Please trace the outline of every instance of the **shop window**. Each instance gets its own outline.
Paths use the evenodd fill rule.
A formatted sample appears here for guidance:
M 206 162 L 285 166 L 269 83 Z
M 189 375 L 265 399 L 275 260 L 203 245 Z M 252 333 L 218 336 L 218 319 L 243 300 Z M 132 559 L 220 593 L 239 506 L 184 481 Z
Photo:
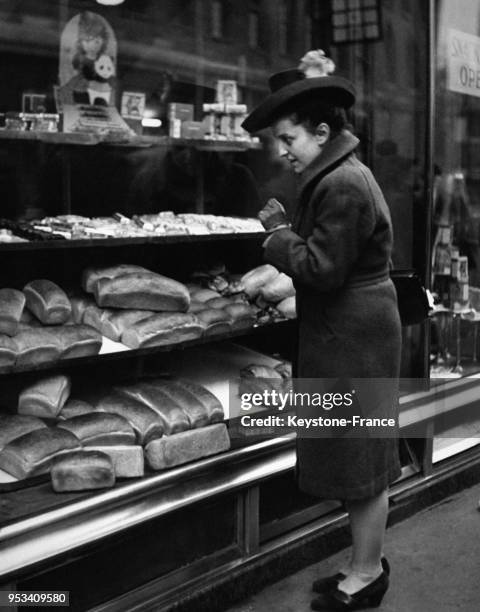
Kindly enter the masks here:
M 250 48 L 255 49 L 259 47 L 259 39 L 260 41 L 259 29 L 260 21 L 258 12 L 254 11 L 250 11 L 248 15 L 248 40 Z
M 211 34 L 214 39 L 219 39 L 224 37 L 224 6 L 222 1 L 218 0 L 213 0 L 211 6 Z
M 287 0 L 282 0 L 279 5 L 279 21 L 278 42 L 279 52 L 284 55 L 288 53 L 289 49 L 289 39 L 290 29 L 289 25 L 290 17 L 290 2 Z

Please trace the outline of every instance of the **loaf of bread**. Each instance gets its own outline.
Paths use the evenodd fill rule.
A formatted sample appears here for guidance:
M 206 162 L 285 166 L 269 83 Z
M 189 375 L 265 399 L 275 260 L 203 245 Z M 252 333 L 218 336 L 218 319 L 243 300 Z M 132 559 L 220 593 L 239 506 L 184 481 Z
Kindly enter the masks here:
M 223 333 L 228 333 L 231 329 L 231 323 L 232 321 L 228 313 L 220 309 L 208 308 L 195 313 L 204 330 L 204 335 L 208 336 Z
M 15 336 L 15 343 L 17 348 L 16 363 L 17 366 L 35 365 L 37 364 L 56 361 L 60 356 L 63 349 L 60 341 L 48 328 L 36 327 L 26 327 Z
M 185 379 L 176 379 L 176 381 L 179 385 L 199 400 L 204 406 L 207 412 L 209 423 L 211 424 L 223 421 L 224 417 L 224 412 L 222 404 L 214 394 L 203 386 Z
M 37 429 L 45 428 L 46 424 L 41 419 L 32 416 L 16 415 L 8 415 L 0 415 L 0 450 L 7 444 L 13 440 L 21 436 Z
M 288 319 L 296 319 L 296 298 L 293 296 L 286 298 L 277 304 L 276 303 L 276 308 L 282 316 Z
M 207 301 L 211 299 L 219 298 L 222 296 L 218 292 L 205 288 L 200 288 L 191 290 L 190 294 L 193 301 L 205 303 Z
M 61 410 L 57 416 L 58 419 L 65 420 L 74 417 L 94 412 L 94 407 L 89 403 L 81 399 L 69 398 L 66 402 Z
M 95 410 L 119 415 L 127 420 L 132 427 L 136 435 L 137 443 L 143 446 L 150 441 L 163 435 L 163 421 L 159 415 L 153 409 L 129 395 L 114 391 L 101 396 L 95 404 Z
M 145 310 L 119 310 L 109 309 L 104 311 L 105 313 L 101 320 L 101 331 L 104 336 L 114 341 L 120 341 L 123 333 L 139 322 L 155 314 L 154 312 Z
M 243 287 L 244 292 L 251 298 L 259 294 L 262 287 L 265 286 L 274 280 L 278 276 L 279 272 L 275 267 L 269 264 L 264 264 L 251 270 L 242 276 L 241 281 L 240 281 Z
M 159 313 L 142 320 L 129 329 L 125 330 L 121 337 L 122 343 L 133 349 L 167 345 L 198 338 L 202 335 L 203 329 L 199 321 L 194 314 L 187 313 Z
M 89 325 L 98 331 L 101 331 L 102 320 L 106 315 L 106 310 L 98 307 L 95 302 L 91 301 L 85 306 L 82 317 L 82 324 Z
M 136 273 L 149 273 L 150 271 L 143 267 L 137 265 L 125 264 L 121 264 L 113 266 L 98 268 L 92 268 L 92 267 L 85 269 L 82 275 L 82 282 L 81 280 L 82 288 L 88 293 L 93 293 L 95 284 L 99 279 L 104 278 L 110 279 L 120 275 Z
M 83 357 L 95 355 L 99 353 L 102 346 L 102 334 L 91 326 L 83 324 L 78 325 L 66 325 L 56 328 L 52 332 L 57 334 L 62 346 L 62 351 L 59 359 Z
M 118 276 L 111 279 L 103 278 L 94 283 L 94 295 L 98 306 L 126 309 L 150 310 L 157 312 L 187 312 L 190 302 L 190 295 L 185 285 L 167 277 L 151 273 L 134 273 Z
M 284 273 L 279 273 L 275 278 L 260 289 L 260 295 L 268 302 L 277 303 L 287 298 L 295 295 L 295 290 L 292 279 Z
M 70 298 L 71 310 L 73 320 L 76 324 L 80 324 L 84 323 L 84 315 L 86 308 L 94 302 L 89 298 L 82 296 L 75 296 Z
M 144 476 L 145 469 L 144 452 L 141 446 L 136 445 L 134 446 L 100 446 L 90 447 L 94 450 L 108 455 L 112 461 L 116 478 L 136 478 Z
M 115 474 L 113 462 L 111 458 L 108 454 L 95 450 L 82 449 L 81 450 L 69 452 L 57 457 L 52 461 L 51 472 L 51 480 L 54 491 L 59 492 L 68 492 L 99 489 L 113 487 L 115 483 Z
M 63 452 L 82 448 L 78 438 L 70 432 L 59 428 L 50 428 L 46 427 L 34 430 L 15 439 L 6 445 L 0 452 L 0 469 L 1 469 L 19 479 L 24 479 L 28 477 L 48 472 L 53 458 Z
M 18 347 L 16 341 L 9 336 L 4 334 L 0 334 L 0 368 L 6 368 L 10 367 L 14 365 L 16 360 Z
M 223 309 L 231 319 L 231 326 L 232 330 L 244 329 L 247 328 L 252 327 L 256 320 L 255 311 L 251 305 L 240 303 L 236 303 L 225 306 Z
M 144 382 L 132 385 L 115 387 L 115 390 L 140 402 L 156 412 L 159 416 L 161 420 L 164 434 L 170 435 L 180 431 L 184 431 L 190 427 L 190 422 L 188 416 L 174 400 L 157 386 Z
M 210 308 L 216 309 L 220 309 L 224 308 L 224 307 L 232 304 L 233 302 L 231 298 L 221 297 L 207 300 L 205 303 L 205 307 Z
M 136 437 L 133 428 L 127 420 L 117 414 L 94 412 L 93 413 L 85 414 L 74 417 L 58 422 L 58 427 L 69 431 L 75 435 L 81 442 L 83 446 L 114 445 L 134 445 Z
M 205 310 L 206 307 L 204 303 L 199 301 L 191 300 L 188 312 L 194 314 L 202 310 Z
M 14 336 L 17 332 L 18 325 L 25 305 L 25 297 L 23 293 L 15 289 L 7 288 L 2 288 L 0 291 L 0 334 L 4 334 L 10 336 Z
M 71 306 L 70 301 L 64 291 L 53 282 L 45 279 L 39 279 L 31 282 L 26 285 L 23 290 L 26 300 L 26 304 L 29 310 L 45 325 L 56 325 L 65 323 L 71 315 Z
M 262 393 L 274 390 L 281 393 L 284 389 L 284 379 L 280 373 L 275 368 L 268 366 L 256 364 L 251 364 L 240 370 L 239 394 L 240 396 L 246 393 Z
M 201 428 L 182 432 L 150 442 L 145 449 L 145 457 L 150 468 L 154 470 L 162 470 L 225 451 L 230 448 L 230 441 L 225 424 L 220 423 Z
M 68 377 L 62 375 L 58 375 L 43 379 L 27 387 L 20 393 L 18 403 L 18 413 L 26 415 L 44 418 L 55 418 L 63 407 L 70 394 L 71 385 Z
M 149 381 L 150 385 L 168 396 L 174 404 L 178 405 L 182 411 L 186 414 L 189 422 L 189 428 L 198 428 L 209 424 L 209 415 L 207 410 L 203 403 L 192 393 L 179 383 L 173 380 L 158 380 L 154 381 Z

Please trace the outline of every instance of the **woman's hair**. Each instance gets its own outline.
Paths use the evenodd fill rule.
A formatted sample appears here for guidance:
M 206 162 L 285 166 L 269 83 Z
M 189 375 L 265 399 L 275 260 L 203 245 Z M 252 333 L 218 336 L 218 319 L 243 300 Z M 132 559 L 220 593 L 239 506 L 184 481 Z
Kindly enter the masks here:
M 325 100 L 320 100 L 316 97 L 311 95 L 307 98 L 296 99 L 282 106 L 276 114 L 274 119 L 275 121 L 283 117 L 287 117 L 297 124 L 302 124 L 308 131 L 315 132 L 316 127 L 322 123 L 326 123 L 334 134 L 340 133 L 343 129 L 350 127 L 346 115 L 345 109 Z

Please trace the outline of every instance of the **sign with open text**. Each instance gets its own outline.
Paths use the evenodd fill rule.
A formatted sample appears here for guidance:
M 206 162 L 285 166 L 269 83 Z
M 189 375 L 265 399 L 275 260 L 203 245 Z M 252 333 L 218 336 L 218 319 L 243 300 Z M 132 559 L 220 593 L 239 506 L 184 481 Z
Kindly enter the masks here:
M 448 90 L 462 93 L 468 95 L 480 97 L 480 37 L 475 36 L 464 32 L 449 28 L 447 38 L 447 86 Z

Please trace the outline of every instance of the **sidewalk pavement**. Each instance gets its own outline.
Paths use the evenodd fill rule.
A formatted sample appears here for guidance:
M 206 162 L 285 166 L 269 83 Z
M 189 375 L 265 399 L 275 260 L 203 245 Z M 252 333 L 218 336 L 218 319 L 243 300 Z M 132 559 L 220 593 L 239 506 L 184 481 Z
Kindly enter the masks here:
M 443 500 L 439 503 L 420 512 L 387 530 L 385 553 L 391 565 L 391 578 L 390 587 L 384 598 L 380 607 L 375 609 L 381 612 L 480 612 L 480 484 Z M 314 595 L 310 590 L 314 578 L 334 573 L 350 557 L 347 549 L 333 556 L 294 574 L 266 588 L 242 603 L 230 608 L 227 612 L 301 612 L 310 610 L 310 601 Z

